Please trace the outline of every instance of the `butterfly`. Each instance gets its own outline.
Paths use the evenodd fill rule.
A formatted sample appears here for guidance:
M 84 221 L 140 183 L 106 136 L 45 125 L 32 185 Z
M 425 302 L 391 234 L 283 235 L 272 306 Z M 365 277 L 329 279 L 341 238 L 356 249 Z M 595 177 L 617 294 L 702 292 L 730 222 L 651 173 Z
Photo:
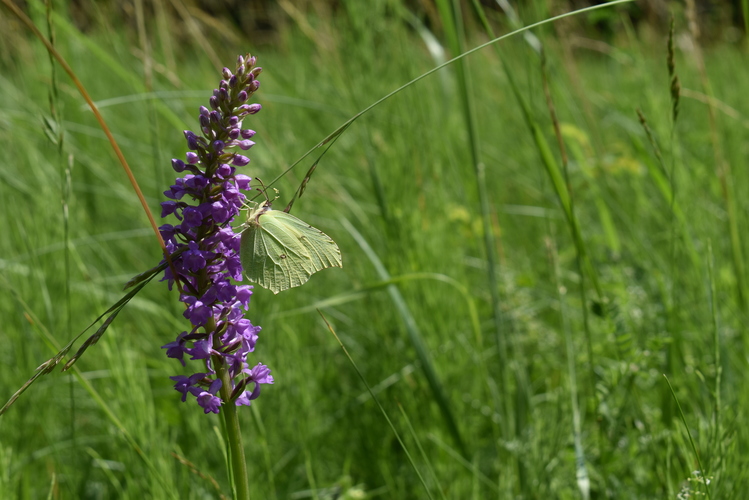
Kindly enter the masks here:
M 240 258 L 244 273 L 248 280 L 276 293 L 305 284 L 312 274 L 330 267 L 342 267 L 342 259 L 339 247 L 328 235 L 286 212 L 272 209 L 270 203 L 266 202 L 248 211 L 248 216 L 241 235 Z

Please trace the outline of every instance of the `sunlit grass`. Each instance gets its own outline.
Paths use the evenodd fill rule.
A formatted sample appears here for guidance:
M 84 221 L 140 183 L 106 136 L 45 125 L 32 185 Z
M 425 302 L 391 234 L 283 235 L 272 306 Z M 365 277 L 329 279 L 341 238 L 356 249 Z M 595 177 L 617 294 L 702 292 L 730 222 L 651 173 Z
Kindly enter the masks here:
M 314 309 L 320 307 L 398 429 L 434 495 L 440 487 L 447 498 L 579 498 L 570 373 L 576 374 L 582 448 L 593 497 L 675 497 L 698 466 L 663 373 L 670 380 L 711 483 L 713 498 L 734 496 L 748 485 L 741 452 L 749 437 L 740 422 L 749 395 L 743 388 L 745 320 L 738 297 L 727 215 L 715 169 L 707 107 L 690 51 L 677 49 L 676 68 L 684 91 L 673 137 L 665 35 L 616 36 L 608 41 L 609 52 L 561 51 L 559 33 L 538 33 L 547 50 L 549 83 L 569 157 L 569 185 L 585 246 L 608 302 L 597 305 L 588 279 L 588 304 L 581 304 L 575 242 L 499 57 L 504 60 L 547 143 L 556 144 L 542 85 L 540 59 L 518 38 L 468 58 L 478 143 L 489 201 L 488 225 L 481 224 L 481 207 L 455 70 L 447 68 L 399 94 L 356 122 L 323 158 L 293 213 L 336 239 L 343 253 L 344 269 L 318 272 L 306 286 L 277 295 L 257 288 L 248 318 L 263 327 L 255 358 L 271 367 L 276 380 L 243 416 L 254 498 L 324 497 L 329 487 L 360 488 L 382 498 L 424 498 L 426 492 L 364 385 Z M 158 262 L 161 253 L 137 201 L 96 123 L 68 82 L 60 76 L 58 93 L 65 142 L 61 156 L 45 132 L 50 74 L 46 57 L 37 44 L 20 37 L 16 46 L 0 50 L 35 55 L 36 65 L 5 58 L 0 76 L 0 131 L 5 161 L 0 173 L 0 312 L 3 321 L 0 375 L 7 399 L 51 353 L 43 329 L 64 344 L 121 296 L 122 284 Z M 65 373 L 46 376 L 29 389 L 0 420 L 0 490 L 19 498 L 40 498 L 58 487 L 60 498 L 202 498 L 216 495 L 213 486 L 171 456 L 175 452 L 229 491 L 222 448 L 213 428 L 219 421 L 180 401 L 168 377 L 183 371 L 159 349 L 182 330 L 180 305 L 163 283 L 152 283 L 127 307 L 104 337 L 77 365 L 148 458 L 149 466 L 81 383 Z M 310 15 L 307 28 L 296 21 L 281 29 L 276 46 L 215 46 L 228 66 L 240 52 L 251 51 L 265 69 L 257 97 L 265 109 L 251 120 L 257 133 L 247 174 L 268 181 L 360 109 L 439 63 L 404 19 L 348 7 L 332 17 Z M 206 101 L 219 76 L 197 44 L 184 49 L 174 74 L 155 74 L 152 99 L 142 83 L 142 65 L 120 27 L 105 34 L 94 32 L 78 38 L 59 27 L 58 44 L 96 100 L 126 98 L 101 107 L 155 212 L 173 178 L 168 159 L 184 155 L 183 128 L 195 128 L 197 108 Z M 741 88 L 743 52 L 726 45 L 706 49 L 707 72 L 719 103 L 717 124 L 726 161 L 732 164 L 738 227 L 746 226 L 746 142 L 749 102 Z M 493 230 L 502 329 L 508 333 L 508 366 L 499 366 L 484 231 Z M 463 457 L 408 334 L 416 326 L 466 448 Z M 309 158 L 277 184 L 283 202 L 289 199 L 314 159 Z M 69 239 L 64 239 L 61 197 L 70 154 Z M 635 109 L 642 109 L 667 168 L 660 165 Z M 663 190 L 671 165 L 680 220 Z M 716 342 L 722 366 L 721 409 L 716 411 Z M 477 26 L 467 33 L 467 47 L 485 40 Z M 84 40 L 97 44 L 109 60 L 91 56 Z M 502 371 L 509 373 L 509 398 L 500 392 Z M 591 340 L 585 340 L 582 313 L 590 314 Z M 435 473 L 431 476 L 414 439 L 418 439 Z M 64 276 L 64 246 L 69 249 L 69 277 Z M 479 333 L 472 319 L 472 304 L 478 312 Z

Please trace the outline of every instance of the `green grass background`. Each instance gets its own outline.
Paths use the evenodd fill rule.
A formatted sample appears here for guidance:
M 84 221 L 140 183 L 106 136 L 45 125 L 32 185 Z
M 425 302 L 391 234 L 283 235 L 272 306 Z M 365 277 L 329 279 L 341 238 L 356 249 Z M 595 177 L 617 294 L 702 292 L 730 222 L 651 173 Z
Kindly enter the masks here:
M 591 498 L 674 498 L 687 491 L 708 493 L 692 473 L 706 470 L 712 498 L 738 498 L 747 488 L 746 297 L 743 261 L 747 222 L 749 101 L 746 94 L 746 46 L 720 41 L 703 48 L 706 71 L 702 76 L 685 17 L 676 10 L 676 70 L 684 89 L 674 125 L 667 67 L 667 33 L 641 26 L 636 29 L 612 8 L 613 35 L 586 35 L 581 18 L 534 30 L 546 49 L 548 80 L 568 158 L 567 180 L 582 238 L 576 243 L 549 172 L 562 172 L 562 159 L 544 95 L 541 59 L 519 35 L 465 58 L 463 74 L 455 64 L 409 87 L 356 121 L 325 155 L 293 213 L 334 237 L 343 251 L 344 269 L 319 272 L 306 286 L 277 295 L 256 287 L 248 317 L 263 329 L 252 361 L 268 364 L 276 380 L 241 416 L 254 498 L 584 498 L 588 483 Z M 257 98 L 264 110 L 246 121 L 258 132 L 246 174 L 269 181 L 359 110 L 453 55 L 460 40 L 467 49 L 489 39 L 466 3 L 465 35 L 450 29 L 450 4 L 436 2 L 442 24 L 416 23 L 404 4 L 344 2 L 332 11 L 317 3 L 288 8 L 274 33 L 239 33 L 220 18 L 195 17 L 203 36 L 154 12 L 142 33 L 107 11 L 95 11 L 84 33 L 73 27 L 64 9 L 53 17 L 57 45 L 99 105 L 155 213 L 175 175 L 169 159 L 184 155 L 183 129 L 197 129 L 197 114 L 220 79 L 220 65 L 233 66 L 237 53 L 253 52 L 264 69 Z M 6 401 L 56 350 L 122 296 L 122 284 L 159 261 L 160 251 L 141 208 L 96 121 L 65 74 L 51 67 L 45 50 L 3 7 L 0 55 L 0 229 L 0 397 Z M 0 498 L 217 498 L 217 488 L 230 497 L 219 418 L 181 401 L 168 376 L 189 373 L 160 349 L 186 327 L 176 295 L 155 281 L 141 292 L 70 372 L 42 376 L 0 419 Z M 329 320 L 403 439 L 404 449 L 316 310 Z M 318 153 L 314 153 L 275 185 L 287 201 Z M 519 12 L 526 24 L 552 16 L 545 2 L 533 2 Z M 540 136 L 534 140 L 508 75 L 512 78 Z M 149 77 L 138 36 L 148 38 L 153 60 Z M 637 108 L 646 116 L 662 162 L 637 117 Z M 497 12 L 488 14 L 498 33 L 510 31 Z M 42 7 L 31 4 L 37 26 L 46 25 Z M 538 155 L 544 143 L 551 148 L 550 164 Z M 590 256 L 590 269 L 579 262 L 580 251 Z

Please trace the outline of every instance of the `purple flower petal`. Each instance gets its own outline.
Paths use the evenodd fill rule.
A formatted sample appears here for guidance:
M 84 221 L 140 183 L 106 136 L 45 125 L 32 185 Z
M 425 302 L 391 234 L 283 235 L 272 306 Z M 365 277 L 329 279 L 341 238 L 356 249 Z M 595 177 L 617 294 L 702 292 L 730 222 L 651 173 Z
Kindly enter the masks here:
M 184 338 L 187 334 L 187 332 L 183 331 L 174 342 L 172 342 L 160 347 L 167 349 L 167 357 L 177 359 L 185 366 L 186 364 L 183 358 L 183 356 L 186 351 Z
M 222 401 L 219 397 L 215 396 L 209 392 L 203 390 L 197 397 L 197 401 L 199 405 L 203 408 L 206 414 L 211 413 L 219 414 L 220 408 Z

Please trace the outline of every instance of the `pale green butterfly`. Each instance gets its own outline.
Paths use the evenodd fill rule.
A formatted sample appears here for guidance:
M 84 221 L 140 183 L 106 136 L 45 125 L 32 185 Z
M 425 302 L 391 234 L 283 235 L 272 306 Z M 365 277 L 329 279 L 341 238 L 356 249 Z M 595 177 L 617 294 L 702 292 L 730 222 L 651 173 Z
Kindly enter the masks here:
M 342 267 L 342 259 L 339 247 L 328 235 L 286 212 L 271 209 L 270 202 L 266 202 L 250 210 L 241 237 L 240 257 L 244 273 L 248 280 L 270 290 L 275 294 L 288 289 L 304 284 L 312 274 L 330 267 Z

